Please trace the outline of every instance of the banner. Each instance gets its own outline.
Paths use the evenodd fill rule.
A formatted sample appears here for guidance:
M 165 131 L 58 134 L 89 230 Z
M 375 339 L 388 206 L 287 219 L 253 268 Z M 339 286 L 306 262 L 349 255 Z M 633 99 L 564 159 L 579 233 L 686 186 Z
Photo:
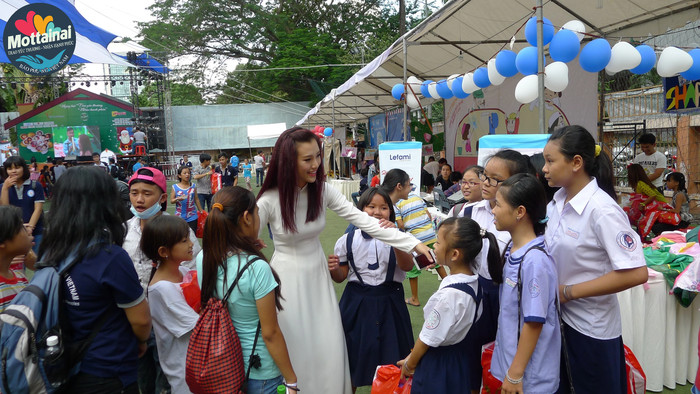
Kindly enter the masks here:
M 404 141 L 404 113 L 403 108 L 399 108 L 391 111 L 387 113 L 387 141 Z
M 477 91 L 465 99 L 445 99 L 445 147 L 448 163 L 453 163 L 453 171 L 462 171 L 468 166 L 477 163 L 478 141 L 483 135 L 506 134 L 539 134 L 539 109 L 537 100 L 529 104 L 520 104 L 514 97 L 515 88 L 521 77 L 507 78 L 500 86 L 491 86 Z M 569 70 L 569 84 L 565 92 L 557 93 L 545 88 L 545 114 L 546 129 L 549 134 L 557 128 L 568 125 L 582 125 L 597 139 L 597 74 L 583 71 L 576 59 L 568 64 Z
M 700 80 L 696 81 L 690 81 L 680 76 L 675 76 L 668 78 L 663 78 L 663 92 L 665 101 L 664 112 L 671 113 L 681 113 L 696 112 L 700 111 Z
M 380 179 L 382 183 L 385 175 L 391 169 L 399 168 L 407 172 L 412 183 L 418 188 L 420 188 L 421 165 L 422 143 L 418 142 L 388 142 L 379 145 Z
M 377 115 L 369 118 L 370 137 L 369 142 L 369 147 L 376 147 L 383 142 L 387 141 L 386 134 L 386 115 L 382 113 L 382 114 Z
M 479 140 L 478 163 L 482 167 L 486 164 L 486 160 L 502 149 L 512 149 L 529 156 L 537 153 L 541 153 L 548 140 L 549 135 L 538 134 L 520 135 L 490 135 L 484 136 Z

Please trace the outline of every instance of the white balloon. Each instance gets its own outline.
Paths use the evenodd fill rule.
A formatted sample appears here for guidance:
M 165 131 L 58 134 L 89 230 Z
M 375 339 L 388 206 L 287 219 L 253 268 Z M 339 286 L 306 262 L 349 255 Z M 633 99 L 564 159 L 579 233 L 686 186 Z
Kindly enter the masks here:
M 561 29 L 559 30 L 566 29 L 573 31 L 577 36 L 580 42 L 584 37 L 584 34 L 586 31 L 585 25 L 580 21 L 576 20 L 572 20 L 563 25 Z
M 409 108 L 414 109 L 419 108 L 421 105 L 414 95 L 410 94 L 409 94 L 407 95 L 406 96 L 406 102 Z
M 437 91 L 436 86 L 437 82 L 433 82 L 428 85 L 428 89 L 431 97 L 434 98 L 438 98 L 440 97 Z
M 614 73 L 635 68 L 642 62 L 641 54 L 629 42 L 619 42 L 612 47 L 611 58 L 605 69 L 610 73 Z
M 656 66 L 659 76 L 664 77 L 671 77 L 687 70 L 693 66 L 693 59 L 691 55 L 681 49 L 674 47 L 666 47 L 661 54 L 658 60 L 657 66 Z
M 464 75 L 462 83 L 462 90 L 466 93 L 470 94 L 474 92 L 475 91 L 481 89 L 476 85 L 474 84 L 473 79 L 473 73 L 468 73 Z
M 523 104 L 528 104 L 537 99 L 538 95 L 538 77 L 536 74 L 526 76 L 520 80 L 516 86 L 515 93 L 515 97 L 517 101 Z
M 560 62 L 553 62 L 545 67 L 545 78 L 544 83 L 546 88 L 554 92 L 560 92 L 565 90 L 568 85 L 569 81 L 568 76 L 568 67 L 566 63 Z
M 409 76 L 407 79 L 407 83 L 411 86 L 412 89 L 417 95 L 420 94 L 420 90 L 422 81 L 420 81 L 417 77 L 413 76 Z
M 448 77 L 446 81 L 447 84 L 449 89 L 452 90 L 452 84 L 455 79 L 461 75 L 459 74 L 453 74 Z
M 495 58 L 488 61 L 488 67 L 487 65 L 488 73 L 488 77 L 492 85 L 497 85 L 495 86 L 502 84 L 502 82 L 507 78 L 498 73 L 497 69 L 496 68 L 496 62 Z

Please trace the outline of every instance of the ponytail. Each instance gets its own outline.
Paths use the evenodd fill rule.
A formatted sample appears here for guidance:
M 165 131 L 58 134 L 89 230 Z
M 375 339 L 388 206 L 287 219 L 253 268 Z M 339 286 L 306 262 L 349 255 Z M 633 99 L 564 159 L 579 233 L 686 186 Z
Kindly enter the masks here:
M 610 158 L 606 152 L 600 150 L 600 152 L 594 161 L 594 169 L 592 174 L 596 179 L 598 186 L 615 200 L 617 198 L 615 190 L 615 183 L 613 166 Z
M 492 279 L 495 283 L 499 284 L 503 282 L 503 271 L 504 261 L 501 256 L 498 244 L 498 240 L 496 238 L 491 232 L 486 231 L 484 236 L 489 242 L 489 248 L 487 254 L 487 261 L 488 271 Z
M 483 239 L 486 238 L 489 242 L 489 248 L 487 256 L 488 268 L 493 280 L 498 283 L 502 283 L 502 273 L 503 267 L 499 252 L 498 242 L 493 234 L 481 228 L 477 222 L 467 217 L 456 218 L 451 217 L 441 222 L 439 229 L 445 227 L 446 243 L 449 248 L 459 249 L 463 254 L 465 262 L 474 273 L 478 272 L 479 266 L 475 259 L 483 250 Z

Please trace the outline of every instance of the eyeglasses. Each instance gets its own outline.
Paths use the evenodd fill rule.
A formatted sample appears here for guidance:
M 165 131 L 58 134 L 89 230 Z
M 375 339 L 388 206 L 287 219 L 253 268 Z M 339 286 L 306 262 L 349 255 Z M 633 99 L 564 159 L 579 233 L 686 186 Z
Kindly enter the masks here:
M 497 187 L 500 183 L 504 182 L 506 180 L 497 180 L 497 179 L 486 176 L 484 172 L 479 172 L 478 176 L 479 178 L 482 182 L 486 182 L 489 186 L 493 187 Z
M 480 185 L 480 183 L 471 181 L 465 181 L 461 180 L 458 182 L 460 186 L 462 186 L 466 184 L 470 187 L 474 187 Z

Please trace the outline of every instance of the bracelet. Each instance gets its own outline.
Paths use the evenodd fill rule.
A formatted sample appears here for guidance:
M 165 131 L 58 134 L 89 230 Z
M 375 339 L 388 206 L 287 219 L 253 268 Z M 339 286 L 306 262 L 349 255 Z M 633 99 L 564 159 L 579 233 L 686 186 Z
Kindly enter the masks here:
M 571 287 L 574 285 L 567 285 L 564 287 L 563 294 L 567 301 L 573 301 L 573 297 L 571 295 Z
M 520 378 L 516 380 L 517 379 L 513 379 L 508 375 L 509 370 L 507 370 L 505 376 L 509 383 L 513 384 L 514 385 L 520 384 L 523 381 L 524 375 Z
M 285 382 L 284 386 L 293 391 L 298 392 L 300 391 L 297 386 L 297 383 L 288 384 L 286 383 Z

